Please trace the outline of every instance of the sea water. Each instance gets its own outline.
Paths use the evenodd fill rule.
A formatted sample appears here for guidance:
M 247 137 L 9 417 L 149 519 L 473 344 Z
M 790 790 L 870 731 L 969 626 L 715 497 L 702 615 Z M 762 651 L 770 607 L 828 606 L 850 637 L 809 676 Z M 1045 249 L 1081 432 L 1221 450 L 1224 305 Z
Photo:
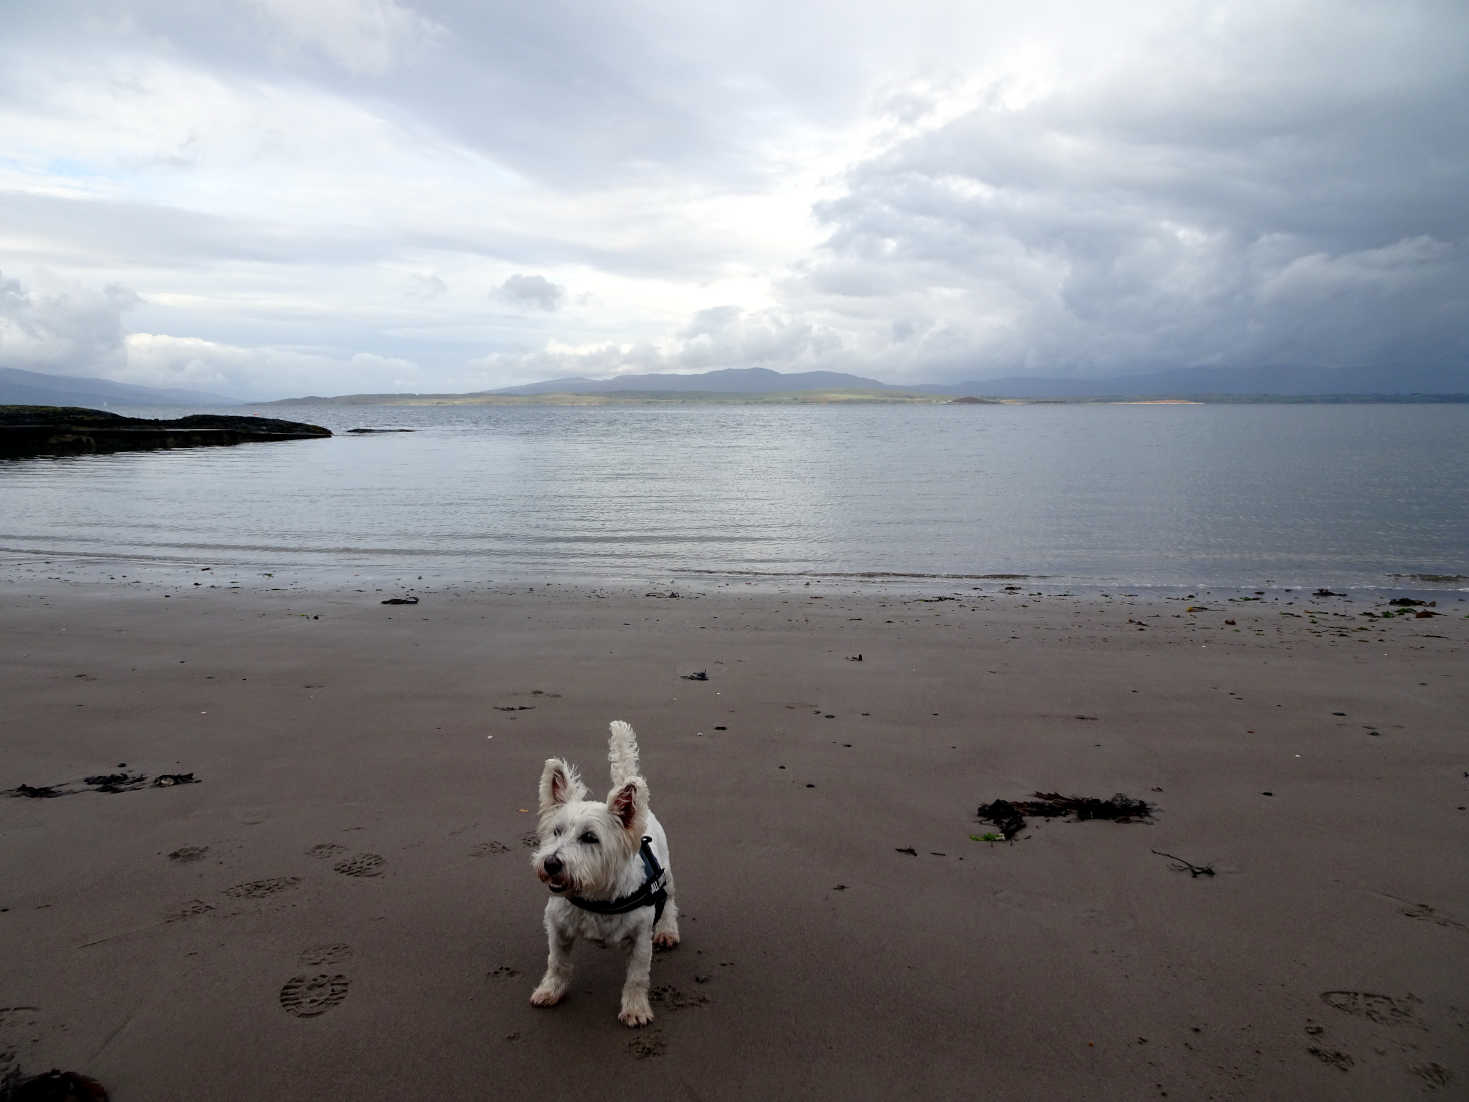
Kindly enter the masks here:
M 764 584 L 1042 585 L 1049 588 L 1469 588 L 1469 405 L 1329 404 L 1113 405 L 696 404 L 591 406 L 322 406 L 238 410 L 323 424 L 340 433 L 331 439 L 0 462 L 0 569 L 77 569 L 183 577 L 206 568 L 236 577 L 474 584 L 547 581 L 636 584 L 719 579 Z M 406 428 L 412 432 L 343 435 L 351 427 Z

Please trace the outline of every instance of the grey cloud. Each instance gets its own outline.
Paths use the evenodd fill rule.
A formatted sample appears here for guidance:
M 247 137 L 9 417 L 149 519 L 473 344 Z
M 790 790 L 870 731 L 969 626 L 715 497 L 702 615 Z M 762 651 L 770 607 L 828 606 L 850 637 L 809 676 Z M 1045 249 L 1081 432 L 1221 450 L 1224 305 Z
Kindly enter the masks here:
M 98 289 L 57 282 L 41 290 L 32 290 L 0 271 L 0 362 L 8 366 L 61 374 L 104 374 L 117 368 L 124 360 L 124 332 L 122 314 L 142 301 L 131 289 L 113 283 Z
M 830 232 L 823 250 L 785 288 L 787 309 L 806 307 L 872 329 L 869 354 L 906 372 L 1005 373 L 1027 365 L 1051 371 L 1121 371 L 1210 363 L 1293 362 L 1390 365 L 1412 355 L 1462 361 L 1469 351 L 1463 287 L 1469 286 L 1469 211 L 1460 182 L 1469 176 L 1469 115 L 1454 107 L 1469 79 L 1463 46 L 1431 47 L 1444 30 L 1419 23 L 1404 30 L 1389 13 L 1394 34 L 1451 56 L 1424 76 L 1409 58 L 1364 82 L 1379 97 L 1366 101 L 1363 85 L 1324 71 L 1306 81 L 1287 71 L 1261 73 L 1245 54 L 1211 61 L 1215 84 L 1234 93 L 1208 97 L 1208 80 L 1189 84 L 1182 67 L 1161 63 L 1156 87 L 1141 73 L 1008 112 L 984 103 L 937 130 L 913 137 L 850 171 L 845 195 L 816 208 Z M 932 315 L 922 361 L 912 359 L 912 329 L 890 326 L 892 316 L 909 316 L 918 297 Z
M 548 280 L 542 276 L 516 273 L 506 279 L 496 292 L 499 297 L 515 304 L 551 312 L 558 310 L 566 296 L 565 288 Z

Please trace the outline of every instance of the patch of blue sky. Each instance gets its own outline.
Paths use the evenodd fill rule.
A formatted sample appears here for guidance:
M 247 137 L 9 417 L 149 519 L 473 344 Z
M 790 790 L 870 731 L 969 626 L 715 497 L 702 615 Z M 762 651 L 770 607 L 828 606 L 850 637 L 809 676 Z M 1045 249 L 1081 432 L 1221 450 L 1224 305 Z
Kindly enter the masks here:
M 45 171 L 51 175 L 60 176 L 77 179 L 93 178 L 105 175 L 104 172 L 85 163 L 68 157 L 53 157 L 46 164 Z

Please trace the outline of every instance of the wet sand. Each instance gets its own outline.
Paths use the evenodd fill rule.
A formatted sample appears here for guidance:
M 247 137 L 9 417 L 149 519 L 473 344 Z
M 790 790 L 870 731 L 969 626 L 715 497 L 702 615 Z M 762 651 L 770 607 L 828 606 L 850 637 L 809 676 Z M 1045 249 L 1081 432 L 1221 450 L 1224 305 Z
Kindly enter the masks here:
M 649 1097 L 1374 1098 L 1456 1094 L 1469 1085 L 1469 761 L 1466 603 L 1447 597 L 1434 617 L 1365 618 L 1386 605 L 1304 595 L 1264 601 L 1035 597 L 994 584 L 944 600 L 800 590 L 787 594 L 551 588 L 424 593 L 419 605 L 382 606 L 383 592 L 237 592 L 32 582 L 0 584 L 1 788 L 68 783 L 70 795 L 0 798 L 0 1047 L 10 1068 L 80 1070 L 127 1100 L 582 1096 L 634 1090 Z M 655 808 L 668 830 L 680 894 L 683 945 L 654 959 L 655 1023 L 635 1032 L 616 1022 L 621 955 L 582 946 L 572 995 L 551 1011 L 527 1003 L 544 961 L 540 889 L 527 863 L 539 764 L 553 753 L 578 761 L 595 790 L 606 784 L 606 722 L 617 717 L 637 726 Z M 985 843 L 977 805 L 1039 792 L 1144 798 L 1158 806 L 1151 823 L 1031 821 L 1012 844 Z M 82 777 L 194 773 L 198 783 L 98 793 Z M 1154 849 L 1214 870 L 1198 877 Z

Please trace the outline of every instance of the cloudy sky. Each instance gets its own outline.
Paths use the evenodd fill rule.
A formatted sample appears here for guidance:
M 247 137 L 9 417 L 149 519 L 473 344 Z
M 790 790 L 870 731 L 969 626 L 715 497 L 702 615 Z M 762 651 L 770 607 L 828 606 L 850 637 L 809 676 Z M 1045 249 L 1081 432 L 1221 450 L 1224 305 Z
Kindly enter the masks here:
M 899 383 L 1016 375 L 1090 375 L 1196 365 L 1466 363 L 1469 338 L 1469 7 L 1463 0 L 1011 3 L 632 0 L 618 4 L 460 0 L 246 0 L 224 7 L 187 0 L 0 0 L 0 365 L 261 398 L 374 391 L 468 391 L 562 376 L 749 366 L 850 371 Z

